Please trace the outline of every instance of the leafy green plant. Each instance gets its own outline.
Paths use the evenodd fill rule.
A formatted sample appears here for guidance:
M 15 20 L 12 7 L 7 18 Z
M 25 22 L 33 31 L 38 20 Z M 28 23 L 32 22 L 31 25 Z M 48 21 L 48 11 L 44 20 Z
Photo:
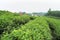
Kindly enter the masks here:
M 28 23 L 22 26 L 20 29 L 12 31 L 10 34 L 6 34 L 0 38 L 2 39 L 0 40 L 52 40 L 51 31 L 50 32 L 49 26 L 45 19 L 43 17 L 39 17 L 35 19 L 36 20 L 31 21 Z
M 13 29 L 17 29 L 18 28 L 22 25 L 23 25 L 31 20 L 30 16 L 26 15 L 24 15 L 20 16 L 19 14 L 10 12 L 8 11 L 0 11 L 1 15 L 0 16 L 0 34 L 3 34 L 3 32 L 7 32 L 10 33 Z
M 55 38 L 54 38 L 55 40 L 60 40 L 60 19 L 54 19 L 54 18 L 47 18 L 47 20 L 50 25 L 51 28 L 53 28 L 53 30 L 52 31 L 55 33 L 53 34 Z M 53 30 L 54 30 L 54 31 Z

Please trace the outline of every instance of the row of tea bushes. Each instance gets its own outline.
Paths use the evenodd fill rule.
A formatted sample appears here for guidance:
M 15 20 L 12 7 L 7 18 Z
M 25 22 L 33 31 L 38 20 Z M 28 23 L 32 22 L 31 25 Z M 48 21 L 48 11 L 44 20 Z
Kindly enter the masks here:
M 48 23 L 49 23 L 51 28 L 52 28 L 53 33 L 54 32 L 55 33 L 52 35 L 56 37 L 53 39 L 60 40 L 60 19 L 48 18 L 47 17 Z
M 20 28 L 21 25 L 23 25 L 31 20 L 36 18 L 37 17 L 31 17 L 28 15 L 24 15 L 20 16 L 19 14 L 6 11 L 0 11 L 0 15 L 1 13 L 0 18 L 0 35 L 4 32 L 8 32 L 9 34 L 12 30 Z M 33 19 L 31 19 L 31 18 L 32 18 Z
M 49 26 L 45 19 L 43 17 L 39 17 L 34 20 L 29 22 L 21 27 L 20 29 L 12 31 L 10 34 L 7 33 L 2 36 L 1 39 L 2 40 L 52 40 L 51 32 L 49 28 Z

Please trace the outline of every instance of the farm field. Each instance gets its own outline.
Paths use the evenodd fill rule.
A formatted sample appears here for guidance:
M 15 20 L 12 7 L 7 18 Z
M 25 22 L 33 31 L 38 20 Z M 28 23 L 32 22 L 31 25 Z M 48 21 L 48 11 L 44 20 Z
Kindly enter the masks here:
M 21 15 L 16 13 L 12 13 L 8 11 L 0 11 L 0 40 L 60 40 L 60 19 L 56 18 L 51 17 L 53 18 L 50 17 L 44 16 L 33 16 L 25 15 L 27 14 Z

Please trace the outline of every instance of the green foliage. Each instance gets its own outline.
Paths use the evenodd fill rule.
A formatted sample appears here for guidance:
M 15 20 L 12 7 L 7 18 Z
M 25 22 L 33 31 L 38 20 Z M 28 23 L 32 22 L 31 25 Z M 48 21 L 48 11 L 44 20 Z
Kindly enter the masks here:
M 60 17 L 60 11 L 55 10 L 57 11 L 51 11 L 51 9 L 49 9 L 47 14 L 45 15 L 50 16 Z
M 3 15 L 0 15 L 0 34 L 4 33 L 2 32 L 6 32 L 10 33 L 13 29 L 17 29 L 18 28 L 22 25 L 23 25 L 28 22 L 29 22 L 30 19 L 31 21 L 31 17 L 27 15 L 24 15 L 20 16 L 19 14 L 10 12 L 8 11 L 1 11 L 0 13 Z
M 57 40 L 60 40 L 60 19 L 48 18 L 47 17 L 48 23 L 53 27 L 50 27 L 54 29 L 54 36 L 55 36 Z
M 36 18 L 35 20 L 31 21 L 20 28 L 20 29 L 12 31 L 10 34 L 6 34 L 0 38 L 2 39 L 0 40 L 51 40 L 52 39 L 51 32 L 49 28 L 49 26 L 45 19 L 46 18 L 40 17 Z
M 59 12 L 60 13 L 60 11 L 51 11 L 51 9 L 48 12 L 49 13 L 48 15 L 49 15 L 49 17 L 41 16 L 39 18 L 38 16 L 30 16 L 25 14 L 24 15 L 21 15 L 17 13 L 13 13 L 8 11 L 0 11 L 0 38 L 1 40 L 53 40 L 53 38 L 54 38 L 54 40 L 60 40 L 60 19 L 59 19 L 59 16 L 60 16 Z M 53 16 L 58 16 L 58 18 L 57 17 L 53 17 Z M 27 23 L 27 22 L 29 22 Z M 50 18 L 49 18 L 50 17 Z M 56 18 L 57 18 L 57 19 Z M 34 19 L 34 20 L 33 19 Z M 55 38 L 54 37 L 55 37 Z M 57 39 L 56 38 L 57 38 Z

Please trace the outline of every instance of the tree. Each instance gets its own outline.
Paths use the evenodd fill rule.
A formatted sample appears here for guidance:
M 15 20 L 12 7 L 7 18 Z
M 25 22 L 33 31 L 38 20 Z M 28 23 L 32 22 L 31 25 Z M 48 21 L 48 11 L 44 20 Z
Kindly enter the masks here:
M 49 8 L 48 13 L 49 16 L 51 13 L 51 8 Z
M 51 11 L 51 9 L 49 9 L 47 14 L 45 15 L 50 16 L 60 17 L 60 11 L 56 10 L 55 11 Z

